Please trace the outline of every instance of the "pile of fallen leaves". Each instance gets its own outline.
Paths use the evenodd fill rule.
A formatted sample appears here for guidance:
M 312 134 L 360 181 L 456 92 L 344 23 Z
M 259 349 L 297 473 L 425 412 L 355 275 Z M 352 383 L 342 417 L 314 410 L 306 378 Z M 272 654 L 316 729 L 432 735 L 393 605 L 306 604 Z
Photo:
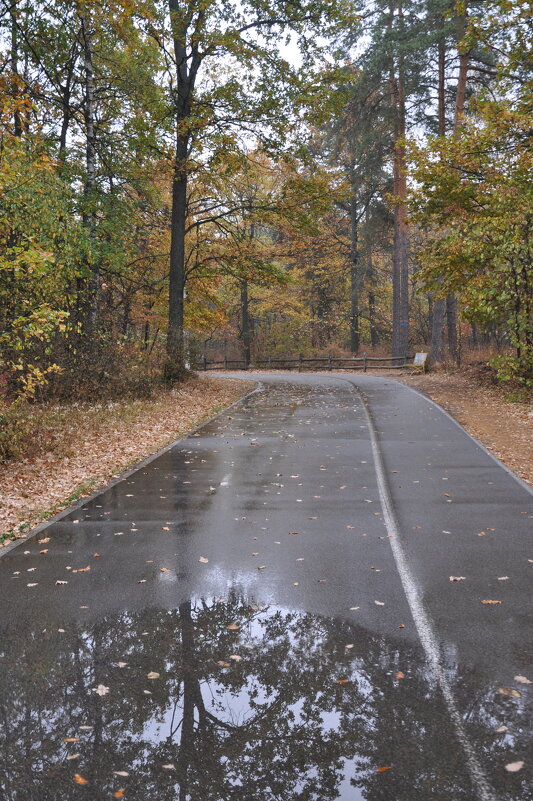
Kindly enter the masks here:
M 163 390 L 154 398 L 91 405 L 79 404 L 70 407 L 64 404 L 51 408 L 48 416 L 43 416 L 43 426 L 53 421 L 53 436 L 42 437 L 43 446 L 33 450 L 32 456 L 0 465 L 0 540 L 8 541 L 12 538 L 24 536 L 24 530 L 59 511 L 73 501 L 90 493 L 115 475 L 174 440 L 254 387 L 254 383 L 227 379 L 193 378 L 175 388 Z

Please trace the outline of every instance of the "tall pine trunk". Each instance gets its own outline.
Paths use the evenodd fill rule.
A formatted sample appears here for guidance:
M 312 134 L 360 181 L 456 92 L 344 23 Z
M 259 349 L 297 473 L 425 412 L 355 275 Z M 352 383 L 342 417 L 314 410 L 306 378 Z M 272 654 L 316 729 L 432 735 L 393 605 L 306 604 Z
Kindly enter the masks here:
M 393 182 L 394 206 L 393 261 L 393 322 L 392 355 L 406 358 L 408 353 L 409 333 L 409 252 L 407 218 L 407 184 L 405 147 L 403 141 L 406 133 L 405 84 L 403 55 L 400 50 L 396 71 L 394 62 L 391 66 L 391 92 L 394 121 Z M 400 0 L 398 7 L 399 30 L 403 33 L 403 7 Z
M 18 59 L 18 42 L 19 38 L 18 33 L 18 21 L 17 17 L 18 13 L 17 8 L 18 0 L 12 0 L 10 7 L 11 25 L 11 47 L 10 60 L 12 89 L 11 90 L 14 103 L 13 116 L 14 133 L 16 137 L 22 137 L 22 125 L 20 105 L 20 81 Z
M 350 349 L 353 355 L 357 355 L 360 344 L 359 319 L 359 292 L 360 288 L 359 261 L 357 200 L 355 189 L 352 189 L 352 195 L 350 207 L 351 237 L 350 272 Z
M 83 53 L 84 77 L 84 115 L 86 144 L 85 149 L 85 159 L 86 173 L 84 187 L 84 205 L 83 222 L 91 242 L 94 238 L 95 215 L 94 210 L 94 194 L 96 186 L 96 144 L 95 121 L 95 89 L 93 55 L 93 33 L 89 17 L 81 17 L 81 30 Z M 81 303 L 85 337 L 90 341 L 97 325 L 100 278 L 99 264 L 94 260 L 94 253 L 90 254 L 88 266 L 88 280 L 83 283 Z
M 468 70 L 469 66 L 469 51 L 463 42 L 467 29 L 467 6 L 465 2 L 463 13 L 457 19 L 457 48 L 459 59 L 459 67 L 457 83 L 454 115 L 453 134 L 455 138 L 459 137 L 463 118 L 465 103 Z M 453 294 L 446 298 L 446 306 L 448 341 L 448 347 L 451 358 L 458 364 L 460 360 L 457 326 L 457 297 Z
M 441 362 L 443 358 L 443 335 L 444 321 L 446 310 L 446 298 L 439 297 L 435 299 L 431 321 L 431 337 L 430 358 L 431 364 L 437 364 Z M 438 41 L 438 130 L 439 136 L 445 136 L 446 132 L 445 84 L 445 69 L 446 47 L 444 36 Z M 442 18 L 439 23 L 442 24 Z

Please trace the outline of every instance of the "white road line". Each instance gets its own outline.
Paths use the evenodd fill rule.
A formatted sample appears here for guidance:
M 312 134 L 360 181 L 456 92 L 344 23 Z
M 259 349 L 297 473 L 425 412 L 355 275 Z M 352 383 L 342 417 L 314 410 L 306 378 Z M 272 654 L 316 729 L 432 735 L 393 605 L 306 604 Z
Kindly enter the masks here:
M 361 399 L 368 424 L 379 492 L 385 523 L 391 539 L 389 540 L 398 571 L 420 640 L 430 667 L 441 691 L 458 740 L 462 746 L 473 786 L 480 801 L 498 801 L 495 791 L 491 786 L 478 759 L 474 748 L 464 728 L 462 717 L 456 702 L 453 691 L 445 671 L 433 621 L 423 604 L 414 578 L 401 543 L 399 526 L 395 513 L 385 471 L 379 442 L 367 399 L 358 386 L 348 381 Z

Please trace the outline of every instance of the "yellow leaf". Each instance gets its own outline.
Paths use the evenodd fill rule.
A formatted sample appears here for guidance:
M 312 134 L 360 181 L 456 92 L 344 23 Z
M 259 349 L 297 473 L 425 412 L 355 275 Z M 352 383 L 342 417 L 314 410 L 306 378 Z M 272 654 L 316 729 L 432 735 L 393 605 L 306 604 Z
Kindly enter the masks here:
M 520 692 L 513 688 L 501 687 L 497 689 L 500 694 L 512 697 L 520 698 L 522 697 Z
M 75 773 L 77 774 L 74 774 L 74 782 L 80 785 L 84 785 L 88 783 L 88 780 L 84 778 L 79 774 Z

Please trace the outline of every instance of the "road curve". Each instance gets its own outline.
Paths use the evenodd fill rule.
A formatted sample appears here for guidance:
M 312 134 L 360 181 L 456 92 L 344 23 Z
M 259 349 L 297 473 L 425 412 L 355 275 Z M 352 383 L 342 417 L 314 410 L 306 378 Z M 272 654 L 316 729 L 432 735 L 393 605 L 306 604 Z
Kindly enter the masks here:
M 246 374 L 261 382 L 261 389 L 104 492 L 5 554 L 0 561 L 1 644 L 0 659 L 0 786 L 6 801 L 63 801 L 120 797 L 142 801 L 312 801 L 526 801 L 531 798 L 532 607 L 530 594 L 532 493 L 432 402 L 389 378 L 341 375 Z

